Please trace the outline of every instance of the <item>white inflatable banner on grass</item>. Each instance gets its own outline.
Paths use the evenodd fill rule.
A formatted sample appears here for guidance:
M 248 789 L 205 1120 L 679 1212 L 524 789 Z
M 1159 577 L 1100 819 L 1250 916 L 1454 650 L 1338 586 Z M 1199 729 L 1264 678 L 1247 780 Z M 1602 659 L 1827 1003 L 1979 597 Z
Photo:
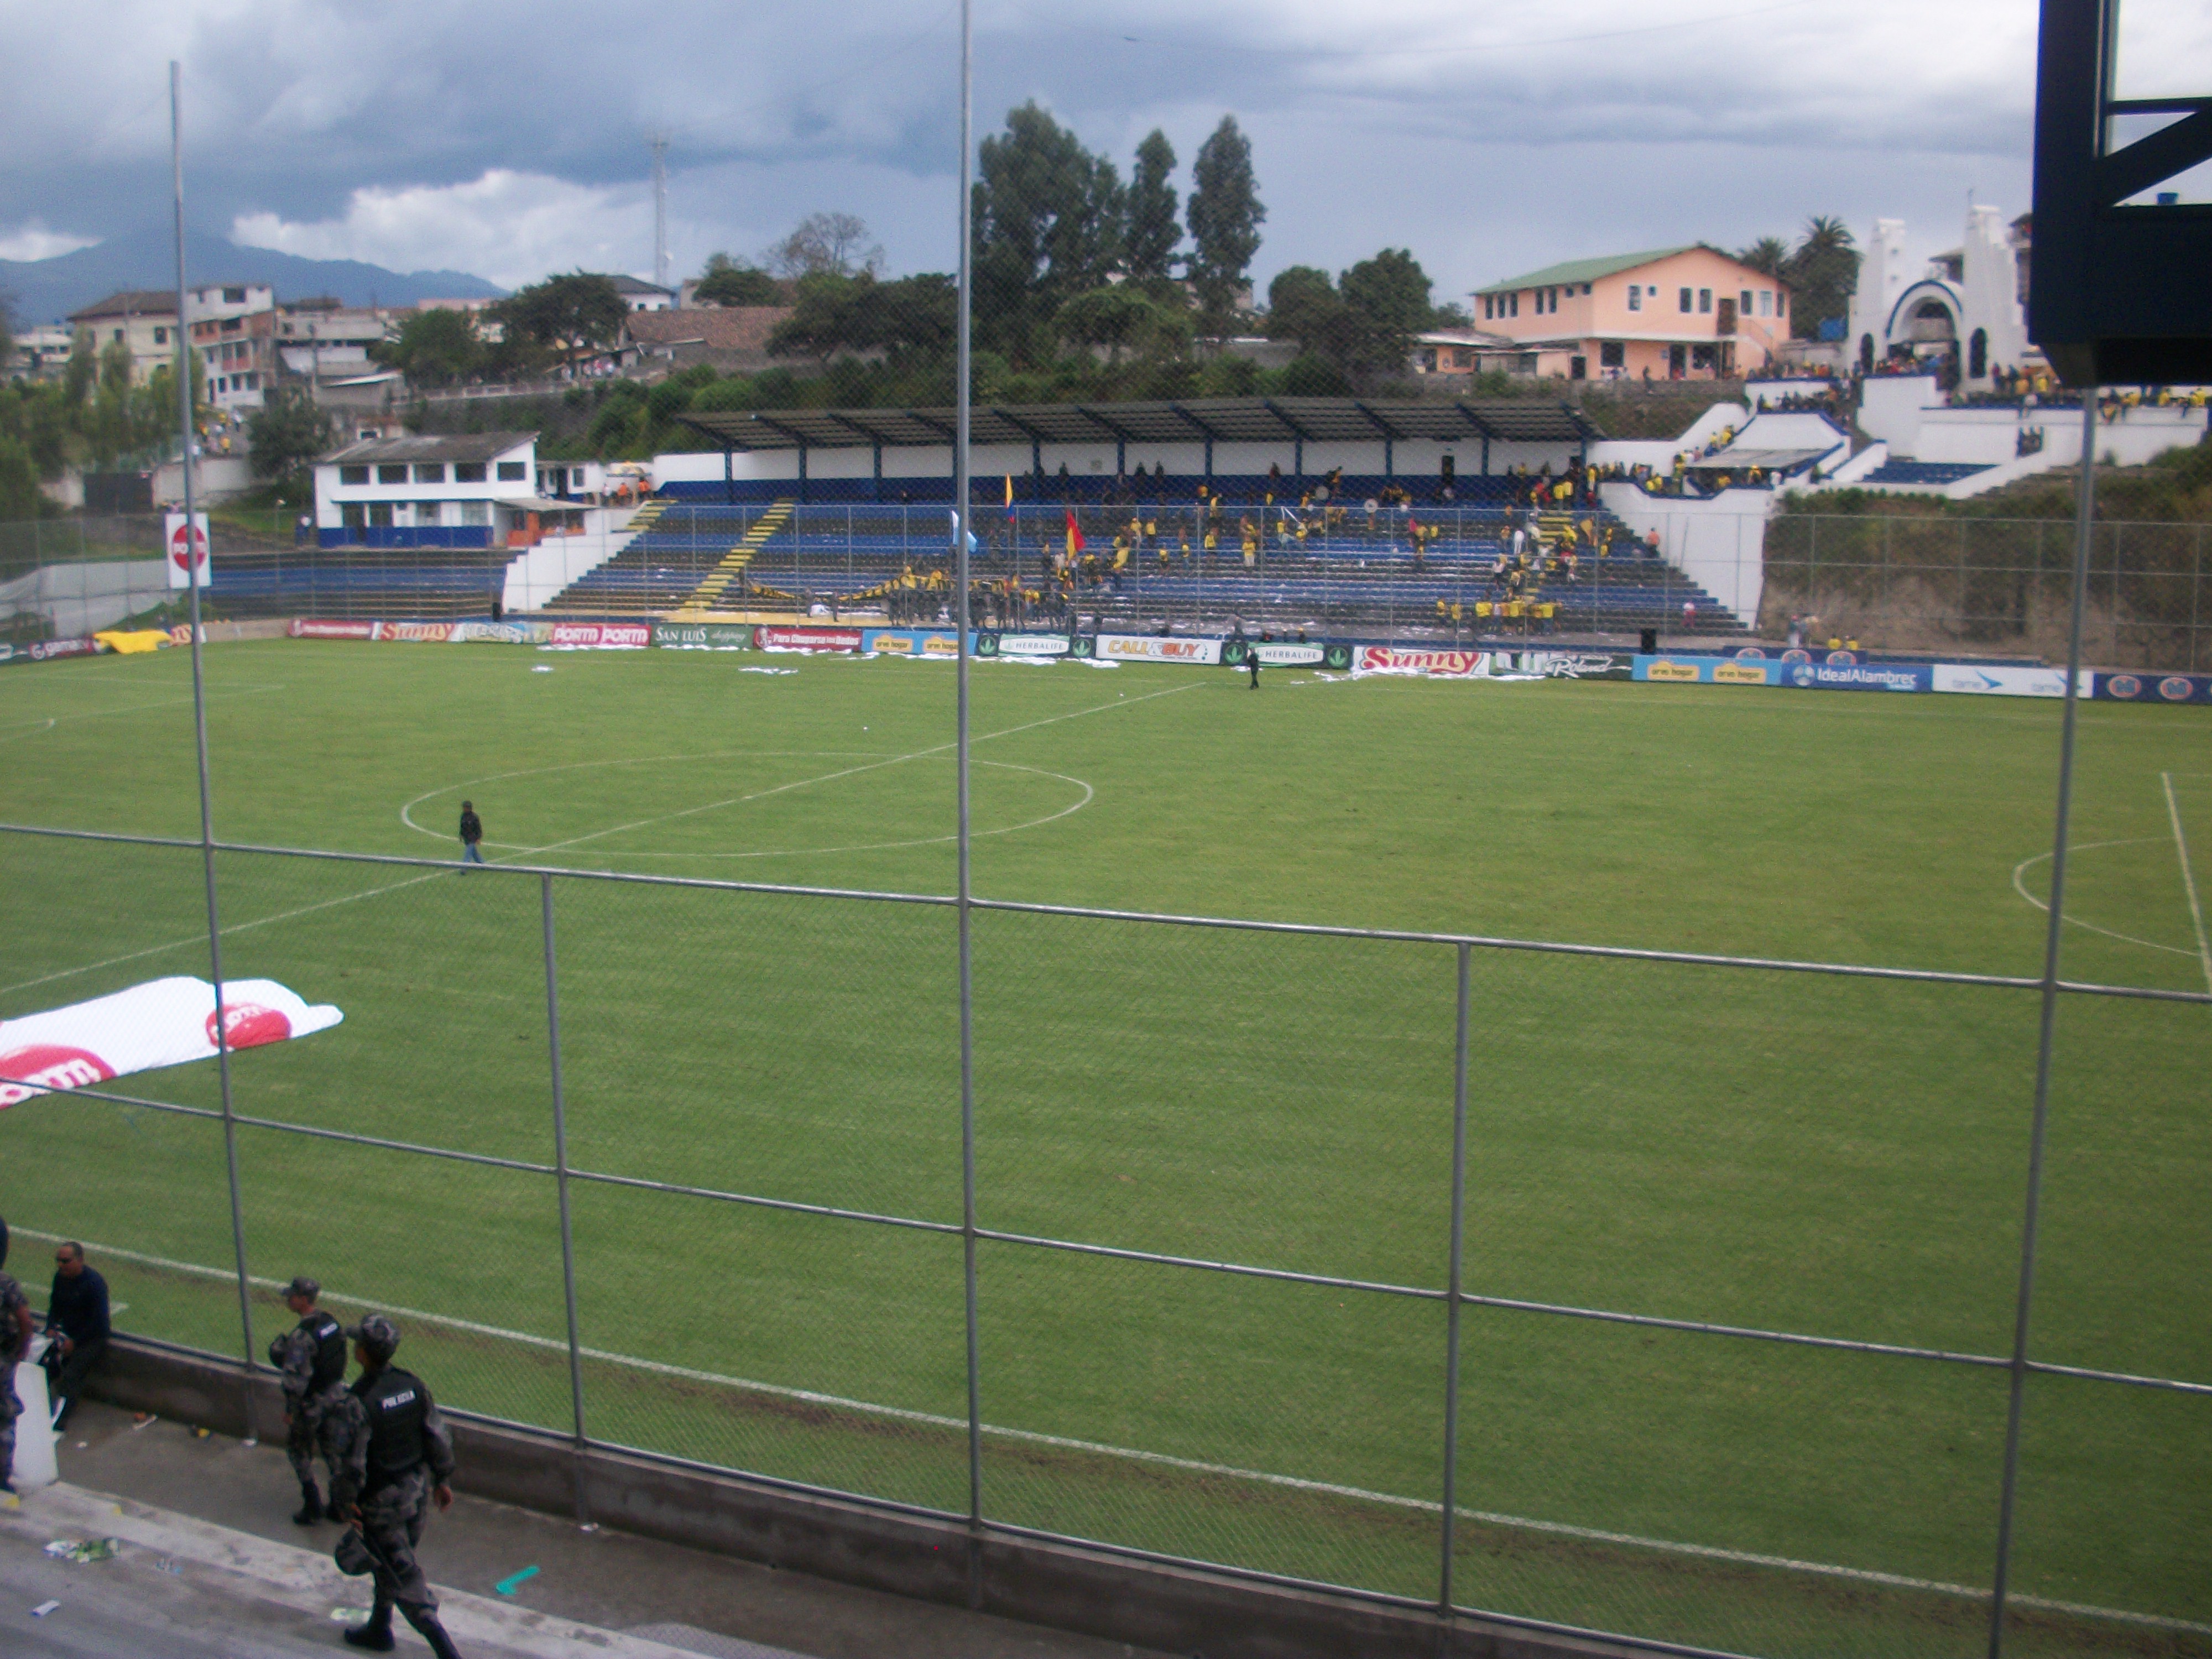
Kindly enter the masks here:
M 104 997 L 0 1023 L 0 1109 L 12 1105 L 53 1087 L 90 1087 L 131 1073 L 210 1058 L 217 1054 L 216 1003 L 212 983 L 195 977 L 176 976 L 148 982 Z M 222 1012 L 227 1047 L 240 1050 L 308 1035 L 342 1023 L 343 1013 L 337 1006 L 312 1005 L 275 980 L 242 980 L 228 982 Z

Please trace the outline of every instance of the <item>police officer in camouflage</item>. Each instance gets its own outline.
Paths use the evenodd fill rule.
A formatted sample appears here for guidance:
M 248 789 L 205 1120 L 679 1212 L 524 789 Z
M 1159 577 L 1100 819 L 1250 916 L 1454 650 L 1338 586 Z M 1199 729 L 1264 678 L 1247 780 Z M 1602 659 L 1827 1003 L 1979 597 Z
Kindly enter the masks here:
M 343 1389 L 348 1346 L 341 1323 L 316 1305 L 320 1288 L 314 1279 L 299 1275 L 284 1288 L 284 1301 L 301 1322 L 271 1340 L 270 1362 L 280 1370 L 285 1401 L 286 1451 L 302 1491 L 302 1509 L 292 1517 L 296 1525 L 313 1525 L 325 1517 L 324 1504 L 315 1480 L 313 1460 L 319 1449 L 331 1472 L 333 1493 L 336 1490 L 337 1460 L 332 1447 L 330 1415 Z
M 16 1420 L 22 1410 L 21 1402 L 15 1392 L 15 1370 L 27 1354 L 33 1332 L 33 1318 L 19 1282 L 0 1271 L 0 1491 L 14 1492 L 12 1482 Z M 7 1252 L 7 1234 L 4 1221 L 0 1221 L 0 1264 L 4 1264 Z
M 374 1564 L 374 1602 L 368 1623 L 343 1632 L 348 1644 L 381 1652 L 392 1650 L 392 1615 L 395 1605 L 440 1659 L 459 1659 L 456 1650 L 436 1615 L 436 1600 L 415 1555 L 430 1503 L 449 1508 L 454 1457 L 450 1437 L 426 1385 L 419 1378 L 391 1364 L 400 1336 L 390 1320 L 374 1314 L 349 1331 L 363 1372 L 328 1416 L 336 1448 L 331 1506 L 334 1515 L 359 1528 Z

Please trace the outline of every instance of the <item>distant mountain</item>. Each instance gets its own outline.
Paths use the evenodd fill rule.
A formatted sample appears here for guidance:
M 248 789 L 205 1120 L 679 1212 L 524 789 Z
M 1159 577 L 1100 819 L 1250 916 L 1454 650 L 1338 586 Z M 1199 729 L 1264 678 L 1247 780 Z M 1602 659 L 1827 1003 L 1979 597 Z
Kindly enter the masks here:
M 400 273 L 359 261 L 309 259 L 275 251 L 236 245 L 218 234 L 187 229 L 185 241 L 187 283 L 193 285 L 221 282 L 270 283 L 281 301 L 329 294 L 350 305 L 410 305 L 431 298 L 496 298 L 505 291 L 477 276 L 448 270 Z M 70 313 L 121 289 L 172 289 L 174 286 L 173 240 L 169 229 L 156 226 L 117 236 L 91 246 L 52 258 L 24 262 L 0 260 L 0 293 L 8 295 L 18 327 L 64 319 Z

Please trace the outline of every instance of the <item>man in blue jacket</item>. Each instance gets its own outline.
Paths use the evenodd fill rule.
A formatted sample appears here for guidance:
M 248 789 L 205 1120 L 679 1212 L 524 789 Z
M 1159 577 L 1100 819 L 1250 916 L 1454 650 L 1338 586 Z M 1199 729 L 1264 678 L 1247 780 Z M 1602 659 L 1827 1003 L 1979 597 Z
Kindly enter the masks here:
M 45 1328 L 57 1338 L 46 1358 L 55 1402 L 53 1426 L 58 1431 L 73 1410 L 88 1374 L 105 1352 L 110 1335 L 109 1291 L 103 1277 L 85 1262 L 82 1245 L 71 1240 L 57 1246 L 57 1268 L 51 1287 Z

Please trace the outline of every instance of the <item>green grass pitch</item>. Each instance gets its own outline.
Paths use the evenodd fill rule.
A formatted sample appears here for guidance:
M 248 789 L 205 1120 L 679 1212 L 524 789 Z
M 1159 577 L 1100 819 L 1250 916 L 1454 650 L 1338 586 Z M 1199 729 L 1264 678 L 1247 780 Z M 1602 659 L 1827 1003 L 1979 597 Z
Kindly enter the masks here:
M 975 890 L 989 898 L 2030 975 L 2039 972 L 2060 710 L 2022 701 L 1649 685 L 1334 681 L 1310 675 L 997 663 L 974 670 Z M 2032 992 L 1475 951 L 1466 1285 L 1478 1294 L 1985 1354 L 2008 1352 L 2038 1019 Z M 1463 1605 L 1753 1653 L 1977 1653 L 1984 1606 L 1901 1581 L 1988 1583 L 2006 1393 L 2002 1372 L 1475 1307 L 1464 1320 L 1456 1595 Z M 448 857 L 460 799 L 477 802 L 497 860 L 923 895 L 953 888 L 952 667 L 927 661 L 266 641 L 206 653 L 216 826 L 226 842 Z M 1435 1289 L 1445 1283 L 1455 961 L 1452 949 L 989 912 L 975 918 L 980 1218 L 1006 1231 Z M 1445 1316 L 1439 1303 L 986 1243 L 980 1253 L 985 1507 L 995 1520 L 1419 1598 L 1437 1594 Z M 954 915 L 945 907 L 562 881 L 556 903 L 570 1157 L 580 1169 L 949 1224 L 961 1215 Z M 585 1182 L 574 1189 L 590 1432 L 605 1440 L 956 1511 L 967 1504 L 960 1242 L 946 1236 Z M 234 1062 L 241 1114 L 540 1164 L 552 1158 L 538 884 L 528 878 L 222 854 L 225 967 L 342 1006 L 341 1027 Z M 2212 1010 L 2085 996 L 2061 1006 L 2033 1352 L 2064 1364 L 2212 1382 Z M 556 1211 L 544 1177 L 246 1127 L 239 1139 L 252 1269 L 465 1323 L 410 1322 L 408 1354 L 450 1404 L 568 1426 Z M 2212 1653 L 2212 1399 L 2042 1376 L 2029 1391 L 2019 1553 L 2020 1652 Z M 0 1113 L 0 1210 L 18 1230 L 85 1237 L 137 1331 L 229 1353 L 239 1346 L 222 1137 L 206 1121 L 46 1097 Z M 2159 989 L 2207 988 L 2182 859 L 2212 887 L 2212 729 L 2191 709 L 2083 707 L 2065 974 Z M 0 676 L 0 819 L 150 836 L 198 835 L 187 656 L 40 664 Z M 0 1018 L 207 967 L 198 851 L 0 836 Z M 213 1066 L 118 1085 L 190 1106 L 218 1103 Z M 2059 1602 L 2156 1615 L 2163 1625 L 2068 1613 Z M 257 1342 L 284 1316 L 262 1292 Z

